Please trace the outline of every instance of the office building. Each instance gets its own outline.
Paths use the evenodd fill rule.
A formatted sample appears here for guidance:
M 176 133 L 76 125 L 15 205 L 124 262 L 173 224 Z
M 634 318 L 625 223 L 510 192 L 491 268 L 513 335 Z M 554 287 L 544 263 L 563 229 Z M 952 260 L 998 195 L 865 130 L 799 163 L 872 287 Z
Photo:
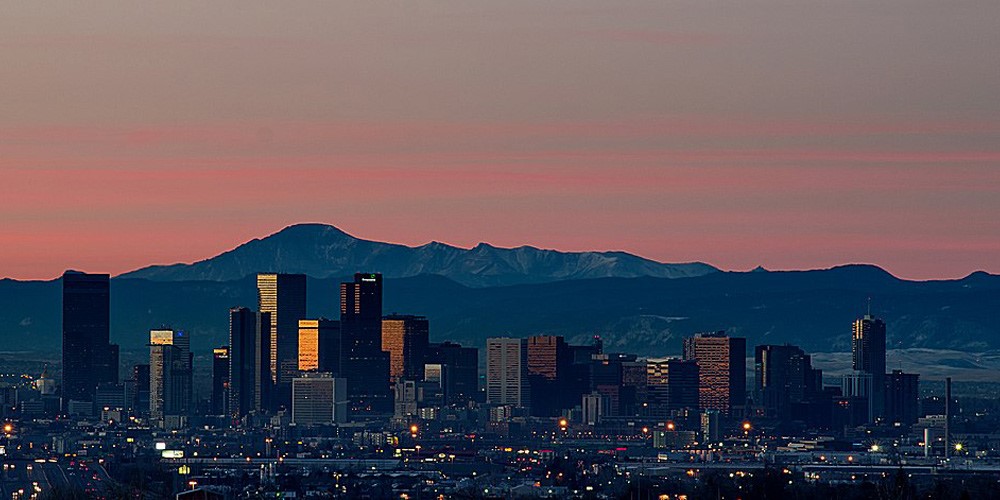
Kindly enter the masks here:
M 306 426 L 336 424 L 347 422 L 348 403 L 345 379 L 333 377 L 331 373 L 313 372 L 303 374 L 292 381 L 292 405 L 291 422 L 296 425 Z
M 167 416 L 187 416 L 191 409 L 193 384 L 192 377 L 192 356 L 189 337 L 185 332 L 171 329 L 150 330 L 150 416 L 153 420 L 161 421 Z
M 269 369 L 274 390 L 272 403 L 276 408 L 289 405 L 290 401 L 290 380 L 298 374 L 298 321 L 307 317 L 306 312 L 306 276 L 302 274 L 285 274 L 263 273 L 257 275 L 258 303 L 258 312 L 270 314 L 271 328 Z
M 87 274 L 67 271 L 62 277 L 62 388 L 63 405 L 67 405 L 69 401 L 93 402 L 97 385 L 118 382 L 119 349 L 117 345 L 110 343 L 110 283 L 108 274 Z
M 697 409 L 699 404 L 699 380 L 700 369 L 697 361 L 672 358 L 655 358 L 646 360 L 646 386 L 645 401 L 648 405 L 648 416 L 664 417 L 670 415 L 672 411 L 684 409 Z
M 869 314 L 854 321 L 852 335 L 852 353 L 853 369 L 858 372 L 871 374 L 871 412 L 873 420 L 884 417 L 886 357 L 886 326 L 884 321 Z
M 213 415 L 229 415 L 228 409 L 229 369 L 230 362 L 229 355 L 229 346 L 223 346 L 213 349 L 213 358 L 211 411 Z
M 478 349 L 473 347 L 464 347 L 456 343 L 448 342 L 430 344 L 425 359 L 425 363 L 441 365 L 447 371 L 443 388 L 448 404 L 463 404 L 471 400 L 482 401 L 479 388 L 479 364 Z
M 390 361 L 389 354 L 382 350 L 382 275 L 374 273 L 357 273 L 353 282 L 341 283 L 341 375 L 347 378 L 348 392 L 352 413 L 391 414 L 393 410 L 391 386 L 389 382 Z
M 298 321 L 298 350 L 298 371 L 316 371 L 336 374 L 340 374 L 341 340 L 340 321 L 318 318 L 320 319 L 303 319 Z
M 530 387 L 528 379 L 527 360 L 527 350 L 528 344 L 526 339 L 514 338 L 488 338 L 487 343 L 487 403 L 491 405 L 506 405 L 525 408 L 530 406 Z
M 251 412 L 260 412 L 269 410 L 272 381 L 270 371 L 271 321 L 269 313 L 262 313 L 239 307 L 230 310 L 230 369 L 229 373 L 230 391 L 229 414 L 233 420 L 237 421 Z
M 885 377 L 885 416 L 888 423 L 906 426 L 915 424 L 919 417 L 919 374 L 904 373 L 900 370 L 894 370 Z
M 723 332 L 700 333 L 683 340 L 683 358 L 697 361 L 699 368 L 699 406 L 703 409 L 716 409 L 728 415 L 734 413 L 737 408 L 742 408 L 746 402 L 746 342 L 744 338 L 730 337 Z
M 421 378 L 423 374 L 423 367 L 428 353 L 429 341 L 429 324 L 427 318 L 422 316 L 402 315 L 391 315 L 383 318 L 381 330 L 381 350 L 389 353 L 390 361 L 390 379 L 392 383 L 401 378 L 416 380 Z
M 782 420 L 802 419 L 806 416 L 802 409 L 822 388 L 822 372 L 812 368 L 810 356 L 797 346 L 787 345 L 760 345 L 755 347 L 755 389 L 754 399 L 757 407 L 763 409 L 767 415 Z
M 579 404 L 582 396 L 590 387 L 580 387 L 574 383 L 570 373 L 570 368 L 573 363 L 573 352 L 561 336 L 532 336 L 527 339 L 527 369 L 532 397 L 530 406 L 533 416 L 551 417 L 560 414 L 562 410 Z

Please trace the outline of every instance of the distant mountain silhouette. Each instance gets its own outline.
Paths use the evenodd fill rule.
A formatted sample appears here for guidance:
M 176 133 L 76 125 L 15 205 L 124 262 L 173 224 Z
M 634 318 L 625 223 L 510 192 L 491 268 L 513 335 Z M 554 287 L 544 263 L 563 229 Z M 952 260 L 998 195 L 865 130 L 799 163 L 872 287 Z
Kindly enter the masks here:
M 262 239 L 255 239 L 217 256 L 191 264 L 178 264 L 148 267 L 124 274 L 123 278 L 138 278 L 159 281 L 224 281 L 237 280 L 259 272 L 301 273 L 316 278 L 351 275 L 355 272 L 371 270 L 382 272 L 387 278 L 399 278 L 430 274 L 441 275 L 465 285 L 476 287 L 611 277 L 650 277 L 673 278 L 700 276 L 719 271 L 712 266 L 701 263 L 664 264 L 622 252 L 562 252 L 525 246 L 514 248 L 498 248 L 485 243 L 466 249 L 435 242 L 416 247 L 365 240 L 353 237 L 333 226 L 321 224 L 297 224 Z
M 679 354 L 682 337 L 701 331 L 727 330 L 748 339 L 748 345 L 794 343 L 811 352 L 849 352 L 851 322 L 865 311 L 868 297 L 872 297 L 872 312 L 888 322 L 888 347 L 947 349 L 976 352 L 1000 349 L 1000 276 L 977 272 L 963 279 L 925 282 L 901 280 L 875 266 L 851 265 L 816 271 L 718 272 L 691 278 L 669 279 L 648 277 L 584 279 L 494 287 L 469 287 L 435 274 L 385 280 L 385 311 L 429 316 L 432 341 L 453 340 L 482 347 L 487 336 L 558 334 L 575 343 L 589 342 L 594 333 L 603 336 L 607 350 L 653 356 Z M 227 343 L 229 306 L 256 306 L 256 291 L 253 277 L 230 281 L 157 281 L 117 278 L 112 280 L 112 340 L 133 351 L 144 349 L 149 329 L 167 324 L 190 332 L 194 349 L 203 354 L 211 347 Z M 60 282 L 0 280 L 0 348 L 58 351 L 60 344 Z M 308 315 L 338 317 L 338 284 L 346 275 L 308 280 Z

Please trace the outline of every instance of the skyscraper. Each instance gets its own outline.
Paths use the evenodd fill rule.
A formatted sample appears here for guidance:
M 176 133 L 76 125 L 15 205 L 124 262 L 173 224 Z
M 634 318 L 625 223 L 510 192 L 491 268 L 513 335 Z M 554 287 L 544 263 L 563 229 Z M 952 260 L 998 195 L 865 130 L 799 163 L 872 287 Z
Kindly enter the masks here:
M 357 273 L 353 282 L 341 283 L 341 375 L 347 378 L 347 388 L 352 413 L 370 413 L 387 414 L 393 411 L 392 394 L 389 382 L 390 363 L 389 354 L 382 350 L 382 275 L 374 273 Z
M 65 406 L 71 400 L 93 402 L 96 389 L 100 383 L 118 383 L 118 346 L 110 343 L 110 283 L 108 274 L 90 274 L 67 272 L 62 276 L 63 297 L 62 394 Z
M 272 380 L 270 374 L 271 319 L 269 313 L 259 313 L 246 308 L 238 307 L 230 310 L 230 392 L 229 412 L 233 420 L 238 420 L 252 411 L 263 411 L 269 408 Z
M 480 397 L 479 384 L 479 364 L 478 349 L 471 347 L 464 347 L 458 344 L 449 342 L 430 344 L 425 363 L 441 365 L 446 371 L 444 392 L 448 402 L 452 404 L 461 404 Z
M 384 317 L 382 321 L 381 338 L 381 349 L 390 355 L 390 381 L 394 383 L 399 377 L 417 381 L 422 378 L 424 365 L 429 344 L 429 324 L 427 318 L 422 316 L 402 315 L 390 315 Z
M 285 274 L 263 273 L 257 275 L 258 303 L 259 312 L 269 314 L 272 322 L 271 329 L 269 369 L 275 393 L 272 403 L 276 406 L 289 406 L 291 394 L 291 379 L 297 375 L 298 365 L 298 320 L 306 318 L 306 276 L 302 274 Z
M 871 404 L 872 416 L 875 420 L 884 416 L 884 411 L 886 359 L 886 326 L 884 321 L 869 314 L 867 314 L 853 322 L 852 341 L 852 349 L 853 369 L 858 372 L 866 373 L 871 375 Z
M 190 412 L 192 399 L 192 354 L 190 350 L 190 340 L 186 332 L 170 329 L 150 330 L 150 417 L 155 420 L 161 420 L 168 416 L 184 416 Z
M 341 343 L 341 333 L 340 322 L 323 318 L 317 319 L 303 319 L 298 321 L 299 336 L 298 347 L 299 351 L 298 358 L 298 371 L 315 371 L 332 373 L 336 375 L 340 373 Z
M 646 382 L 646 395 L 650 416 L 667 417 L 672 410 L 689 409 L 697 409 L 699 404 L 699 365 L 696 361 L 673 358 L 654 358 L 646 360 L 647 371 Z
M 488 338 L 487 343 L 487 403 L 494 405 L 510 405 L 516 407 L 528 407 L 530 403 L 530 388 L 528 380 L 527 359 L 527 339 L 513 338 Z
M 766 410 L 769 415 L 785 420 L 804 417 L 800 406 L 822 389 L 821 372 L 812 368 L 810 356 L 797 346 L 787 345 L 757 345 L 755 349 L 755 402 Z
M 911 425 L 917 422 L 919 409 L 919 374 L 904 373 L 900 370 L 893 370 L 886 378 L 885 417 L 890 424 Z
M 588 391 L 590 387 L 576 387 L 569 374 L 573 359 L 573 352 L 561 336 L 532 336 L 527 339 L 527 369 L 532 397 L 530 407 L 533 415 L 545 417 L 557 416 L 562 409 L 570 408 L 580 403 L 582 395 Z
M 213 380 L 212 389 L 211 410 L 213 415 L 228 415 L 229 365 L 229 346 L 222 346 L 213 349 Z
M 683 359 L 697 360 L 699 368 L 699 406 L 703 409 L 717 409 L 729 415 L 735 407 L 742 407 L 746 401 L 746 343 L 745 338 L 729 337 L 722 331 L 713 333 L 699 333 L 683 340 Z

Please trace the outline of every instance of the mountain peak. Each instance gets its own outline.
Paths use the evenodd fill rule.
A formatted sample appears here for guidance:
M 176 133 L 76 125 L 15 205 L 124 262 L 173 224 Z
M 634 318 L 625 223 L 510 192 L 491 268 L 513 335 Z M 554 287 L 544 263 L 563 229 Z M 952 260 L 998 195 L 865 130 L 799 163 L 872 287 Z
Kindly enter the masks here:
M 360 269 L 378 270 L 391 279 L 427 274 L 441 275 L 467 286 L 489 286 L 609 277 L 634 277 L 645 276 L 670 278 L 698 276 L 718 271 L 714 267 L 698 263 L 666 264 L 619 252 L 562 252 L 527 246 L 501 249 L 483 241 L 470 250 L 435 242 L 415 247 L 367 240 L 355 237 L 334 226 L 320 223 L 302 223 L 288 226 L 266 237 L 252 240 L 217 256 L 191 264 L 153 266 L 126 273 L 123 277 L 167 281 L 195 280 L 224 281 L 237 280 L 262 271 L 306 274 L 315 278 L 348 276 Z

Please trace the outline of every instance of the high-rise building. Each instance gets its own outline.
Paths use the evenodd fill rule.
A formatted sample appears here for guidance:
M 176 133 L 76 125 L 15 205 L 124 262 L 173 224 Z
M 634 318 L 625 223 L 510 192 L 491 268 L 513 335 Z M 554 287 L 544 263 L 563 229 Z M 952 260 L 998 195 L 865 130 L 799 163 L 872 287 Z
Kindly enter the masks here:
M 155 420 L 161 420 L 167 416 L 184 416 L 190 412 L 192 399 L 192 354 L 190 350 L 190 340 L 186 332 L 170 329 L 150 330 L 150 417 Z
M 528 379 L 527 360 L 527 339 L 513 338 L 488 338 L 487 343 L 487 403 L 493 405 L 508 405 L 516 407 L 530 407 L 530 387 Z
M 269 313 L 256 312 L 246 308 L 238 307 L 230 310 L 230 369 L 229 373 L 230 391 L 229 414 L 233 420 L 237 421 L 252 411 L 260 412 L 269 409 L 272 381 L 270 374 L 271 319 Z
M 479 364 L 478 349 L 473 347 L 464 347 L 456 343 L 448 342 L 430 344 L 425 361 L 429 364 L 441 365 L 446 372 L 443 389 L 448 403 L 453 404 L 463 404 L 471 400 L 480 400 L 479 381 Z
M 137 416 L 144 417 L 148 417 L 150 406 L 150 364 L 135 364 L 132 371 L 131 380 L 135 385 L 133 392 L 134 398 L 131 404 L 133 410 Z
M 341 343 L 341 330 L 339 321 L 321 318 L 317 319 L 303 319 L 298 322 L 299 335 L 298 348 L 298 371 L 314 371 L 332 373 L 336 375 L 340 373 Z
M 213 377 L 211 407 L 212 415 L 228 415 L 229 365 L 230 365 L 229 352 L 229 346 L 223 346 L 213 349 Z
M 852 350 L 853 370 L 870 374 L 872 390 L 870 396 L 871 400 L 872 418 L 877 419 L 884 416 L 886 360 L 886 325 L 884 321 L 869 314 L 867 314 L 854 322 L 852 336 Z
M 669 416 L 670 411 L 684 409 L 697 409 L 699 404 L 699 365 L 696 361 L 673 358 L 655 358 L 646 360 L 647 373 L 646 378 L 646 400 L 649 409 L 648 416 Z
M 821 371 L 812 368 L 810 356 L 797 346 L 787 345 L 757 345 L 755 349 L 755 403 L 766 411 L 768 415 L 784 420 L 803 418 L 802 405 L 806 403 L 822 389 Z
M 292 381 L 292 393 L 291 422 L 297 425 L 307 426 L 342 423 L 347 422 L 347 402 L 346 381 L 342 378 L 334 378 L 331 373 L 313 372 L 303 374 Z
M 393 410 L 391 386 L 389 382 L 390 361 L 389 354 L 382 350 L 382 275 L 375 273 L 357 273 L 353 282 L 341 283 L 341 375 L 347 379 L 347 389 L 352 413 L 390 414 Z
M 119 346 L 109 343 L 110 329 L 110 283 L 108 274 L 87 274 L 67 271 L 62 277 L 63 300 L 62 309 L 62 395 L 65 406 L 70 400 L 94 402 L 95 390 L 99 384 L 118 382 Z
M 575 384 L 571 372 L 574 352 L 561 336 L 532 336 L 527 339 L 527 368 L 532 398 L 530 406 L 533 415 L 548 417 L 559 415 L 562 410 L 580 404 L 582 395 L 589 392 L 589 382 L 585 388 Z
M 715 409 L 730 415 L 735 408 L 744 406 L 746 402 L 746 342 L 744 338 L 730 337 L 723 332 L 699 333 L 683 340 L 683 359 L 697 360 L 699 368 L 699 406 L 703 409 Z
M 885 413 L 886 419 L 890 424 L 911 425 L 917 422 L 919 415 L 919 374 L 904 373 L 900 370 L 894 370 L 889 374 L 887 374 L 885 382 L 886 386 L 885 396 Z
M 306 276 L 302 274 L 285 274 L 263 273 L 257 275 L 258 303 L 258 312 L 270 314 L 271 329 L 269 369 L 274 389 L 272 404 L 277 408 L 290 405 L 291 390 L 290 381 L 298 374 L 298 321 L 307 317 L 306 312 Z
M 390 355 L 390 379 L 392 383 L 401 378 L 416 380 L 422 378 L 424 365 L 429 345 L 429 324 L 427 318 L 422 316 L 402 315 L 392 315 L 383 317 L 381 331 L 381 349 Z

